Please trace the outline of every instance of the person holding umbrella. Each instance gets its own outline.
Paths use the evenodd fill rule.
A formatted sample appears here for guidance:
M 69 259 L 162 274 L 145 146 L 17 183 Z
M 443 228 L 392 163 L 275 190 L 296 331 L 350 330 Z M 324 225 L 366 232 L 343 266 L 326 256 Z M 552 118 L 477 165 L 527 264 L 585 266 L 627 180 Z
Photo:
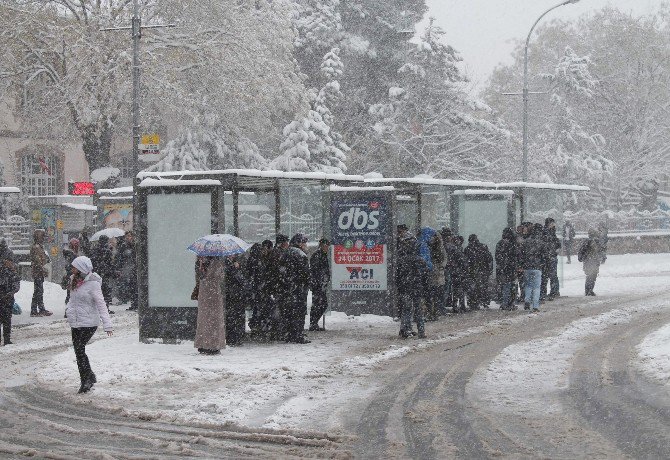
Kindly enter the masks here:
M 250 247 L 247 243 L 240 239 L 231 235 L 224 234 L 222 235 L 211 235 L 200 238 L 187 248 L 198 256 L 196 273 L 197 277 L 197 291 L 198 310 L 194 346 L 201 354 L 212 355 L 220 354 L 220 350 L 226 347 L 225 295 L 225 258 L 234 255 L 243 253 Z

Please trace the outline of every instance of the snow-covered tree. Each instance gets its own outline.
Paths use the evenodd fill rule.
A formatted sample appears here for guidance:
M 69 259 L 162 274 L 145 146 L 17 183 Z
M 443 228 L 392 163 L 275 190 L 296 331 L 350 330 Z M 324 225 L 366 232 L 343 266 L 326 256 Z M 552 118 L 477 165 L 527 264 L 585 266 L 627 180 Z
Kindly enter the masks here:
M 178 28 L 146 30 L 142 34 L 141 50 L 143 107 L 151 105 L 160 111 L 143 112 L 145 124 L 156 118 L 167 124 L 184 125 L 205 107 L 220 115 L 229 129 L 244 131 L 245 135 L 263 140 L 273 135 L 278 120 L 286 120 L 299 104 L 304 90 L 292 56 L 294 33 L 290 25 L 290 13 L 283 2 L 222 0 L 140 0 L 143 24 L 175 22 Z M 0 8 L 0 40 L 3 44 L 3 52 L 0 56 L 0 80 L 11 80 L 14 91 L 22 100 L 20 107 L 25 129 L 43 137 L 69 139 L 79 135 L 90 170 L 109 165 L 112 140 L 120 136 L 130 139 L 131 57 L 131 39 L 126 31 L 104 31 L 100 29 L 130 25 L 132 2 L 124 0 L 97 1 L 17 0 L 20 10 Z
M 399 68 L 396 83 L 389 88 L 387 101 L 371 106 L 370 113 L 378 120 L 373 129 L 384 148 L 367 154 L 382 166 L 381 172 L 387 175 L 402 175 L 429 174 L 434 177 L 476 177 L 482 175 L 496 158 L 493 153 L 507 133 L 487 118 L 489 109 L 483 104 L 471 98 L 465 90 L 466 80 L 457 67 L 460 58 L 454 49 L 442 41 L 444 32 L 431 21 L 417 44 L 413 45 L 406 62 Z
M 662 5 L 655 14 L 639 17 L 608 8 L 572 21 L 553 21 L 539 28 L 529 52 L 530 89 L 541 93 L 548 88 L 541 76 L 557 73 L 556 63 L 565 57 L 566 44 L 578 56 L 590 56 L 588 71 L 597 85 L 584 87 L 590 94 L 576 93 L 569 99 L 570 119 L 587 135 L 600 135 L 607 145 L 596 149 L 591 140 L 584 139 L 579 142 L 587 155 L 575 155 L 576 144 L 569 149 L 563 144 L 561 154 L 567 151 L 572 159 L 590 159 L 588 164 L 578 162 L 575 169 L 589 173 L 587 179 L 601 174 L 600 165 L 607 172 L 600 183 L 594 187 L 584 205 L 598 209 L 625 210 L 638 206 L 655 206 L 655 192 L 659 177 L 666 171 L 670 153 L 670 77 L 670 10 Z M 521 98 L 515 100 L 503 94 L 518 91 L 522 86 L 524 44 L 520 42 L 514 55 L 515 63 L 495 69 L 485 94 L 486 101 L 514 132 L 514 138 L 521 138 Z M 555 122 L 560 100 L 555 97 L 555 88 L 549 83 L 549 97 L 539 94 L 531 95 L 529 110 L 529 143 L 531 147 L 546 145 L 547 125 Z M 557 160 L 538 157 L 556 155 L 556 149 L 532 150 L 530 176 L 532 180 L 551 178 L 554 165 L 546 162 Z M 521 169 L 520 161 L 515 175 L 508 178 L 517 178 Z M 563 128 L 565 132 L 577 132 L 576 128 Z M 587 152 L 597 152 L 596 158 Z M 519 142 L 517 151 L 522 150 Z
M 280 146 L 282 154 L 270 163 L 270 168 L 284 170 L 315 171 L 331 173 L 342 173 L 346 171 L 345 160 L 349 148 L 334 128 L 334 117 L 331 109 L 342 96 L 338 79 L 343 74 L 343 65 L 338 55 L 339 49 L 334 47 L 322 58 L 321 71 L 325 84 L 315 96 L 312 92 L 311 106 L 306 115 L 298 118 L 287 125 L 284 130 L 284 140 Z
M 600 134 L 589 132 L 578 120 L 575 111 L 579 104 L 596 96 L 598 82 L 591 74 L 590 69 L 592 62 L 588 56 L 579 56 L 568 46 L 553 72 L 541 75 L 549 84 L 550 99 L 552 110 L 548 115 L 541 131 L 533 143 L 530 156 L 538 171 L 543 171 L 548 181 L 562 183 L 582 183 L 597 188 L 606 176 L 611 174 L 614 164 L 603 155 L 606 144 L 604 137 Z
M 185 129 L 175 138 L 170 141 L 163 150 L 164 156 L 159 162 L 147 169 L 149 171 L 171 171 L 186 170 L 197 171 L 231 169 L 265 169 L 267 165 L 265 158 L 260 154 L 257 146 L 247 138 L 237 133 L 226 131 L 216 116 L 211 115 L 201 120 L 196 120 L 193 126 Z

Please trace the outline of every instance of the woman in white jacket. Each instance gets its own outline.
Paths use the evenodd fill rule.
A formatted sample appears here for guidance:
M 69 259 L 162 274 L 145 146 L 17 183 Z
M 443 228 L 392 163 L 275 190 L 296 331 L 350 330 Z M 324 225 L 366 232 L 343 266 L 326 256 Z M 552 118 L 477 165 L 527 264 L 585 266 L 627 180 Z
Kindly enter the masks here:
M 67 318 L 71 327 L 73 345 L 81 380 L 80 393 L 88 392 L 96 381 L 96 376 L 92 371 L 84 348 L 94 334 L 102 319 L 104 330 L 108 336 L 112 336 L 112 324 L 101 288 L 102 278 L 93 271 L 92 261 L 87 257 L 81 256 L 74 259 L 72 263 L 72 275 L 69 282 L 70 297 L 66 309 Z

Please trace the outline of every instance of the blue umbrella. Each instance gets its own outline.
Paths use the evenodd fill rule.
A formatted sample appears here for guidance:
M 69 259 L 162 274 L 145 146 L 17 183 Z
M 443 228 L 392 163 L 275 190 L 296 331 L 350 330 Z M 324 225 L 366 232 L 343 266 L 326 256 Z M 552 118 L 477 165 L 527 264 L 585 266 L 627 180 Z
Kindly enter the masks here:
M 214 234 L 201 237 L 189 246 L 187 249 L 199 256 L 224 257 L 243 253 L 247 251 L 252 245 L 235 236 L 227 234 Z

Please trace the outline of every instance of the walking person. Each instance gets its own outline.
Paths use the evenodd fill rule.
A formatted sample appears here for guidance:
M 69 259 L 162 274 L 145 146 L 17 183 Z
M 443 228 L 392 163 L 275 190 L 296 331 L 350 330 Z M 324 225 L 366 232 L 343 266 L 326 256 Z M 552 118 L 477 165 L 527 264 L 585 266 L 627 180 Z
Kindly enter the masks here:
M 307 299 L 310 281 L 310 274 L 309 259 L 306 253 L 307 249 L 307 238 L 304 234 L 298 233 L 291 238 L 290 247 L 284 253 L 280 262 L 283 291 L 282 301 L 284 305 L 282 309 L 286 319 L 286 342 L 304 344 L 311 343 L 304 335 L 305 318 L 307 313 Z
M 576 233 L 573 225 L 570 220 L 566 220 L 563 227 L 563 244 L 564 252 L 567 258 L 567 263 L 570 264 L 571 262 L 571 257 L 573 250 L 573 244 Z
M 197 295 L 198 307 L 194 346 L 201 354 L 212 355 L 219 354 L 221 349 L 225 348 L 226 344 L 225 309 L 225 301 L 222 289 L 225 277 L 225 263 L 222 258 L 210 257 L 198 257 L 196 263 L 196 271 L 198 291 Z
M 414 335 L 412 328 L 412 318 L 417 323 L 418 338 L 426 338 L 424 316 L 421 304 L 421 299 L 428 284 L 429 271 L 426 261 L 419 253 L 419 244 L 414 237 L 409 236 L 401 239 L 398 246 L 396 286 L 401 317 L 400 337 L 408 338 Z
M 543 239 L 544 230 L 542 224 L 535 224 L 528 238 L 525 239 L 521 246 L 521 265 L 524 271 L 524 310 L 530 310 L 531 309 L 535 312 L 539 311 L 540 294 L 542 271 L 545 259 L 545 245 Z
M 310 270 L 311 276 L 310 281 L 310 285 L 312 293 L 312 306 L 310 312 L 310 322 L 309 331 L 323 331 L 326 329 L 318 325 L 319 321 L 328 308 L 327 290 L 331 278 L 331 274 L 329 262 L 329 253 L 330 241 L 324 238 L 319 241 L 318 248 L 310 259 Z
M 45 232 L 43 229 L 36 229 L 33 234 L 33 244 L 30 251 L 31 268 L 34 288 L 31 304 L 31 317 L 47 316 L 51 316 L 52 312 L 46 309 L 44 305 L 44 283 L 45 279 L 48 274 L 46 267 L 50 260 L 44 248 Z
M 464 253 L 467 263 L 469 283 L 468 298 L 468 303 L 471 309 L 488 308 L 490 303 L 489 288 L 489 282 L 493 268 L 493 258 L 487 246 L 479 241 L 477 235 L 471 234 L 468 239 L 468 246 L 465 248 Z
M 583 263 L 583 270 L 586 276 L 585 285 L 585 296 L 595 296 L 594 289 L 599 270 L 600 265 L 606 261 L 606 254 L 605 249 L 602 244 L 601 234 L 596 229 L 590 229 L 588 233 L 588 239 L 582 243 L 578 252 L 578 260 Z
M 109 237 L 102 235 L 99 239 L 96 246 L 91 252 L 91 260 L 96 273 L 102 277 L 102 291 L 109 313 L 114 315 L 114 311 L 109 310 L 112 300 L 112 283 L 113 279 L 116 275 L 112 251 L 109 245 Z
M 112 336 L 112 324 L 102 292 L 102 278 L 94 272 L 92 262 L 88 257 L 82 256 L 75 258 L 71 265 L 72 275 L 70 279 L 70 298 L 66 308 L 66 315 L 71 328 L 72 341 L 80 377 L 81 385 L 78 393 L 87 393 L 97 381 L 96 377 L 91 368 L 90 363 L 85 351 L 85 347 L 95 333 L 101 321 L 104 329 L 108 336 Z
M 513 228 L 504 228 L 501 240 L 497 243 L 495 251 L 496 271 L 496 280 L 500 290 L 500 309 L 510 311 L 516 309 L 515 303 L 516 289 L 515 284 L 518 266 L 518 257 L 516 237 Z
M 0 240 L 0 326 L 2 329 L 2 342 L 4 346 L 12 344 L 11 337 L 13 308 L 15 300 L 14 296 L 20 289 L 20 278 L 18 274 L 18 267 L 15 262 L 13 253 L 9 248 L 5 239 Z

